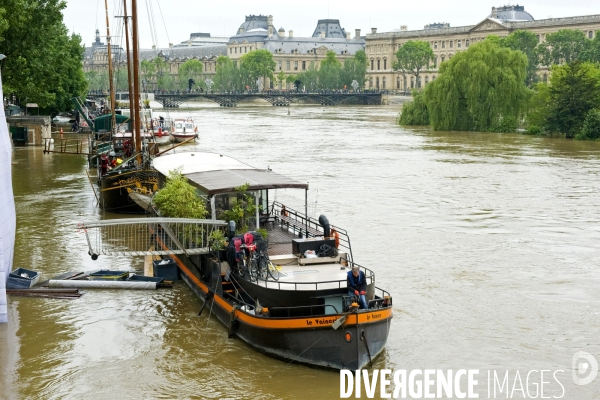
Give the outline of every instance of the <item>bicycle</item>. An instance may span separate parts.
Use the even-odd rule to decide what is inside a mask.
[[[273,265],[268,256],[267,249],[267,241],[257,241],[257,250],[255,254],[257,254],[257,274],[259,279],[266,280],[270,276],[274,280],[279,280],[279,273],[276,267]]]
[[[236,255],[236,259],[238,264],[236,269],[239,276],[244,277],[248,273],[252,282],[256,282],[258,278],[258,263],[256,253],[256,244],[241,244],[240,247],[240,251]]]

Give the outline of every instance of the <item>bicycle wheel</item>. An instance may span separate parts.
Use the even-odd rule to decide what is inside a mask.
[[[244,257],[240,257],[240,258],[237,263],[236,272],[239,277],[244,277],[247,268],[246,267],[246,262]]]
[[[274,281],[279,279],[279,273],[276,268],[269,259],[268,261],[267,259],[267,266],[268,273]]]
[[[258,263],[256,257],[251,257],[249,265],[249,268],[250,278],[252,282],[256,282],[258,278]]]
[[[259,271],[258,275],[260,279],[265,280],[267,280],[268,276],[268,265],[267,263],[268,261],[264,255],[260,255],[258,261],[258,265]]]

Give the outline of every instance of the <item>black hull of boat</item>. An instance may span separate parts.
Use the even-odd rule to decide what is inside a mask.
[[[208,282],[202,281],[192,272],[193,268],[186,257],[174,257],[178,264],[183,279],[198,296],[206,302],[206,311],[210,310],[229,331],[229,337],[237,337],[252,347],[272,356],[282,359],[319,367],[356,370],[370,365],[375,357],[383,351],[388,337],[392,316],[391,307],[360,313],[352,313],[347,315],[345,323],[337,329],[333,329],[332,324],[340,315],[280,318],[258,316],[241,310],[226,300],[219,292],[220,287],[215,280]],[[210,286],[218,288],[213,297],[205,298]]]

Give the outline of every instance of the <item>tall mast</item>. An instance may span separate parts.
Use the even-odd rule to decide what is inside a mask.
[[[111,41],[109,22],[108,5],[107,0],[105,0],[106,23],[107,33],[108,62],[109,82],[110,101],[111,109],[112,121],[111,119],[112,125],[111,134],[115,131],[116,127],[115,107],[116,99],[114,87],[113,76],[112,62]]]
[[[131,57],[129,35],[129,29],[127,7],[127,1],[123,0],[124,10],[124,22],[126,43],[127,61],[128,83],[129,94],[130,102],[129,100],[130,115],[130,119],[134,117],[134,107],[132,99],[133,95],[133,84],[131,62]]]
[[[139,45],[138,34],[137,11],[137,0],[132,0],[132,30],[133,52],[133,63],[132,67],[133,71],[133,94],[134,118],[134,126],[135,146],[136,152],[141,152],[140,124],[140,106],[139,102],[140,98],[139,87]]]

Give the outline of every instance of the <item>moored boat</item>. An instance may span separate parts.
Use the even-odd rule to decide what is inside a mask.
[[[159,174],[160,186],[171,171],[178,169],[205,196],[211,217],[215,221],[241,199],[239,188],[245,186],[245,192],[241,196],[249,195],[256,201],[256,214],[249,224],[253,234],[236,235],[231,224],[227,233],[229,244],[228,258],[218,251],[207,254],[180,254],[172,257],[178,265],[181,277],[203,301],[204,305],[228,330],[229,337],[239,338],[253,347],[273,356],[310,365],[340,369],[359,369],[371,363],[384,349],[392,320],[392,296],[386,291],[375,286],[375,272],[354,262],[349,238],[345,230],[329,223],[324,216],[317,221],[305,212],[294,210],[274,200],[274,191],[280,189],[308,190],[309,185],[265,169],[257,169],[232,158],[213,153],[185,152],[165,155],[153,160],[153,166]],[[349,293],[347,281],[353,267],[364,277],[367,307],[360,310],[355,296]],[[160,231],[155,231],[156,247],[168,252],[176,240]],[[257,233],[262,228],[268,230],[267,240]],[[240,240],[247,250],[235,249]],[[314,258],[304,257],[311,252],[316,253]]]
[[[198,132],[198,129],[193,120],[189,119],[175,119],[172,126],[171,136],[174,142],[182,142],[186,140],[197,136]]]

